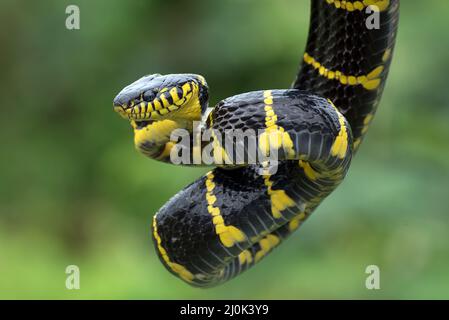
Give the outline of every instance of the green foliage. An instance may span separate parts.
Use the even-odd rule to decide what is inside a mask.
[[[190,288],[167,272],[157,258],[149,234],[151,217],[166,200],[206,170],[175,167],[146,159],[133,149],[131,128],[112,111],[112,99],[123,86],[145,74],[191,72],[203,74],[211,87],[211,104],[231,95],[256,89],[288,87],[295,75],[305,43],[308,27],[308,4],[293,0],[279,1],[84,1],[76,1],[81,11],[81,30],[65,30],[65,7],[74,1],[19,2],[3,1],[0,12],[2,53],[0,61],[3,115],[0,119],[3,141],[0,163],[3,168],[0,187],[0,298],[319,298],[449,298],[449,234],[448,211],[449,151],[447,147],[449,102],[447,83],[449,44],[446,40],[448,1],[402,1],[400,30],[390,77],[378,113],[344,183],[323,204],[296,234],[251,271],[220,287],[208,290]],[[365,290],[365,266],[376,263],[381,269],[381,291]],[[81,291],[65,290],[65,267],[72,263],[81,268]]]

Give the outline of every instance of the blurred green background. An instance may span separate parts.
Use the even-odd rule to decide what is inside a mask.
[[[449,56],[448,27],[449,1],[403,1],[398,41],[387,87],[376,117],[344,183],[329,197],[300,230],[254,269],[219,287],[206,290],[191,288],[168,273],[157,259],[150,237],[151,217],[167,199],[207,170],[182,168],[149,160],[134,150],[130,126],[112,111],[112,99],[121,88],[144,74],[193,72],[205,75],[211,90],[211,105],[230,95],[257,89],[288,87],[294,78],[305,44],[308,29],[309,1],[228,0],[224,1],[22,1],[2,0],[0,7],[0,83],[2,110],[0,125],[2,137],[0,192],[0,298],[128,298],[139,299],[224,298],[279,298],[294,299],[317,298],[449,298],[449,99],[448,84]],[[77,4],[81,11],[81,30],[68,31],[65,27],[65,9],[68,4]],[[365,285],[365,267],[371,264],[379,265],[381,272],[381,290],[366,290]],[[81,272],[81,290],[65,289],[65,267],[72,264],[79,265]]]

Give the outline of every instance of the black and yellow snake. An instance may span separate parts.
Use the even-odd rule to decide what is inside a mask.
[[[310,28],[301,68],[291,89],[257,91],[236,95],[219,102],[211,112],[208,106],[208,88],[204,77],[195,74],[148,75],[124,88],[114,99],[114,110],[132,123],[136,148],[148,157],[169,163],[177,144],[170,136],[178,129],[187,130],[192,148],[198,154],[205,150],[206,143],[194,144],[193,133],[194,121],[202,121],[201,131],[213,129],[211,155],[220,165],[182,190],[166,203],[154,216],[152,230],[155,247],[162,262],[169,271],[193,286],[208,287],[227,281],[254,265],[301,225],[326,196],[332,192],[344,178],[351,160],[370,124],[381,96],[391,61],[398,21],[399,0],[366,0],[360,1],[312,0]],[[234,129],[258,131],[257,147],[264,156],[276,149],[280,161],[274,174],[267,169],[267,162],[260,159],[250,163],[245,156],[243,163],[235,163],[235,156],[224,143],[226,132]],[[367,20],[377,15],[379,24],[368,27]],[[232,141],[234,148],[240,141]]]

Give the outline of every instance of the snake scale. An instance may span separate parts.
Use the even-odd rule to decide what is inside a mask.
[[[301,225],[315,209],[344,179],[353,155],[358,148],[372,120],[383,91],[392,57],[399,16],[399,0],[363,0],[358,1],[312,0],[309,34],[300,70],[291,89],[255,91],[236,95],[220,101],[213,109],[208,107],[208,85],[202,76],[193,74],[147,75],[126,87],[114,98],[114,110],[132,123],[135,147],[149,158],[170,163],[179,140],[173,141],[172,134],[180,129],[187,133],[188,146],[200,153],[205,151],[206,143],[194,143],[195,122],[200,122],[200,132],[213,131],[211,156],[217,163],[216,168],[186,187],[169,200],[153,217],[152,235],[156,251],[161,261],[170,272],[191,285],[198,287],[211,287],[229,280],[250,268],[267,255]],[[274,173],[263,157],[250,162],[245,143],[243,162],[237,163],[231,149],[224,142],[226,133],[235,129],[257,131],[256,147],[265,156],[276,150],[278,162]],[[233,140],[230,145],[234,147],[241,142]],[[195,152],[191,152],[189,160],[193,159]],[[367,26],[371,18],[372,27]]]

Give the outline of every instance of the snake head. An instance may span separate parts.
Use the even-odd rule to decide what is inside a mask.
[[[203,76],[192,74],[171,74],[167,75],[153,74],[141,78],[122,89],[114,99],[113,104],[115,111],[125,118],[134,121],[156,121],[164,119],[171,119],[182,118],[192,120],[199,120],[207,107],[208,99],[208,89],[206,81]]]

